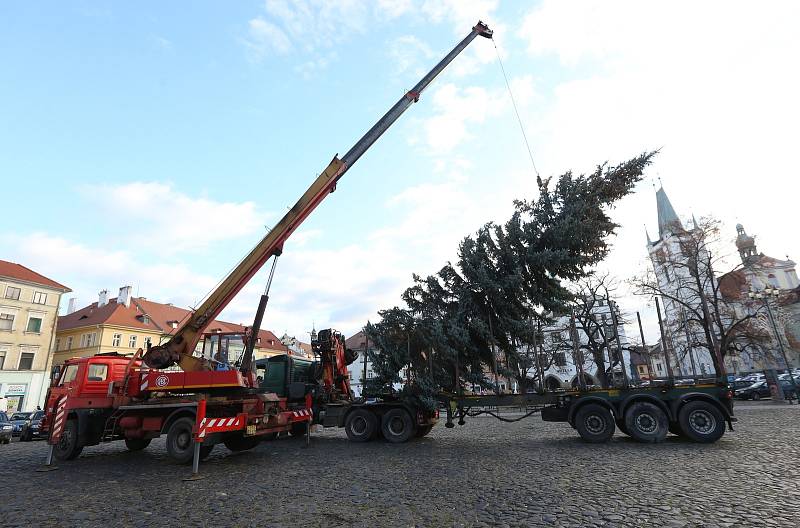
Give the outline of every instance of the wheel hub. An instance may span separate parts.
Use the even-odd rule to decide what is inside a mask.
[[[642,432],[647,434],[655,432],[657,428],[657,421],[654,416],[648,413],[640,413],[636,418],[636,425],[638,429]]]
[[[403,420],[399,418],[393,418],[389,423],[388,429],[393,435],[398,436],[402,435],[404,428]]]
[[[586,428],[590,433],[594,434],[598,434],[602,433],[605,429],[605,423],[603,419],[599,416],[595,415],[590,415],[586,417],[584,423]]]
[[[367,428],[367,424],[366,420],[362,417],[358,417],[353,420],[352,425],[352,429],[355,434],[360,435],[366,432]]]
[[[700,434],[708,434],[716,428],[716,419],[712,414],[704,410],[694,410],[689,416],[689,424],[694,431]]]

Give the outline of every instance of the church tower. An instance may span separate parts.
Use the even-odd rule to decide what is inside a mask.
[[[736,245],[740,255],[743,264],[749,264],[755,260],[758,256],[757,248],[756,247],[754,237],[747,235],[742,224],[741,223],[736,225],[737,232]]]
[[[692,376],[713,375],[713,364],[710,353],[706,348],[696,345],[705,341],[702,329],[688,320],[686,306],[699,307],[700,299],[688,264],[689,256],[683,254],[686,249],[696,248],[697,244],[687,243],[702,235],[695,220],[688,229],[683,225],[662,185],[656,192],[656,203],[659,239],[651,241],[648,235],[647,247],[659,289],[665,294],[661,296],[665,332],[667,341],[662,348],[666,350],[675,375]],[[703,255],[698,255],[700,263],[706,260]]]

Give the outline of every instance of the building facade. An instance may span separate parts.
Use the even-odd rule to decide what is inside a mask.
[[[365,381],[373,378],[375,374],[371,367],[367,354],[368,351],[373,352],[376,350],[373,343],[369,339],[363,329],[345,340],[346,349],[350,349],[358,353],[356,360],[347,367],[349,372],[351,389],[356,397],[362,397]]]
[[[603,339],[601,335],[590,328],[587,331],[577,318],[575,322],[575,331],[579,344],[577,353],[573,344],[573,335],[570,315],[559,317],[554,323],[542,328],[541,337],[541,351],[538,364],[528,370],[528,378],[537,379],[539,367],[543,370],[543,382],[546,389],[553,390],[574,387],[579,383],[579,366],[582,368],[587,385],[601,385],[597,367],[592,354],[584,347],[592,340],[597,342],[602,349],[607,377],[613,383],[619,383],[627,375],[630,379],[635,376],[631,361],[630,348],[619,307],[615,301],[602,298],[589,302],[593,328],[602,327],[608,339]],[[613,327],[616,320],[616,333]],[[612,309],[615,315],[612,319]],[[618,361],[621,355],[622,362]]]
[[[19,264],[0,260],[0,400],[3,411],[31,411],[43,405],[49,383],[49,375],[51,363],[51,349],[54,344],[59,307],[62,295],[71,289]]]
[[[147,349],[147,345],[157,345],[169,339],[189,318],[191,311],[174,305],[155,302],[142,297],[132,297],[130,285],[119,288],[119,295],[115,298],[109,298],[107,290],[101,291],[96,302],[78,310],[69,309],[67,314],[59,317],[53,356],[53,365],[58,366],[69,358],[90,356],[98,353],[117,352],[123,354],[134,354],[138,348]],[[269,330],[260,330],[254,349],[254,359],[289,353],[289,349]],[[215,320],[207,326],[206,333],[242,333],[245,329],[244,325]],[[198,354],[203,347],[199,343]]]
[[[659,290],[666,294],[661,296],[663,307],[663,323],[667,341],[664,345],[674,375],[702,377],[715,374],[710,349],[696,344],[705,342],[704,331],[688,319],[685,306],[693,307],[700,311],[704,296],[708,298],[714,281],[713,270],[703,269],[708,257],[697,222],[693,220],[693,225],[689,230],[684,227],[662,186],[656,193],[659,238],[653,242],[647,235],[647,247]],[[697,267],[700,285],[691,273]],[[689,265],[690,258],[697,258],[697,266]]]
[[[741,319],[748,315],[755,315],[755,319],[748,322],[747,331],[737,344],[736,350],[726,356],[726,366],[729,372],[738,375],[769,369],[784,369],[788,367],[800,367],[800,282],[797,275],[795,262],[788,258],[782,260],[758,252],[754,237],[747,234],[743,225],[738,223],[736,244],[741,260],[741,267],[720,277],[720,290],[723,297],[734,308],[737,319]],[[753,298],[750,294],[771,290],[772,295]],[[765,304],[769,303],[769,312]]]

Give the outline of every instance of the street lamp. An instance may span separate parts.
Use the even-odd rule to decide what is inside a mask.
[[[789,374],[789,378],[794,389],[795,397],[800,398],[800,394],[796,380],[788,361],[781,336],[778,329],[775,319],[772,312],[769,300],[771,298],[777,299],[780,294],[780,290],[775,287],[767,286],[761,291],[751,289],[748,295],[752,299],[762,300],[766,308],[769,320],[772,326],[776,338],[778,342],[779,349]],[[779,387],[781,383],[777,379]],[[800,403],[800,399],[797,402]]]

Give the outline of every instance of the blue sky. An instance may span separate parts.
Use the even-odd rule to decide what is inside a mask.
[[[732,2],[666,7],[646,2],[569,2],[300,0],[293,2],[68,2],[2,4],[0,14],[0,162],[6,220],[0,228],[1,258],[21,262],[72,287],[81,306],[96,300],[97,291],[130,284],[149,299],[191,306],[222,277],[299,196],[335,153],[341,154],[481,18],[490,22],[513,87],[539,170],[546,175],[570,169],[584,171],[605,160],[617,162],[649,149],[664,147],[651,175],[660,175],[679,214],[716,215],[731,226],[741,220],[768,254],[797,256],[799,247],[784,211],[792,211],[794,128],[798,118],[796,54],[799,40],[789,22],[798,18],[794,3],[772,3],[753,12],[747,4]],[[429,274],[455,255],[458,240],[489,220],[503,220],[514,198],[532,197],[533,175],[491,42],[479,38],[342,180],[338,188],[299,231],[280,260],[266,326],[302,336],[313,322],[352,333],[379,309],[397,303],[413,272]],[[623,226],[608,265],[623,279],[644,267],[644,223],[655,231],[654,197],[649,180],[614,213]],[[261,273],[224,313],[228,320],[248,323],[265,280]],[[628,310],[648,309],[641,299],[627,298]]]

